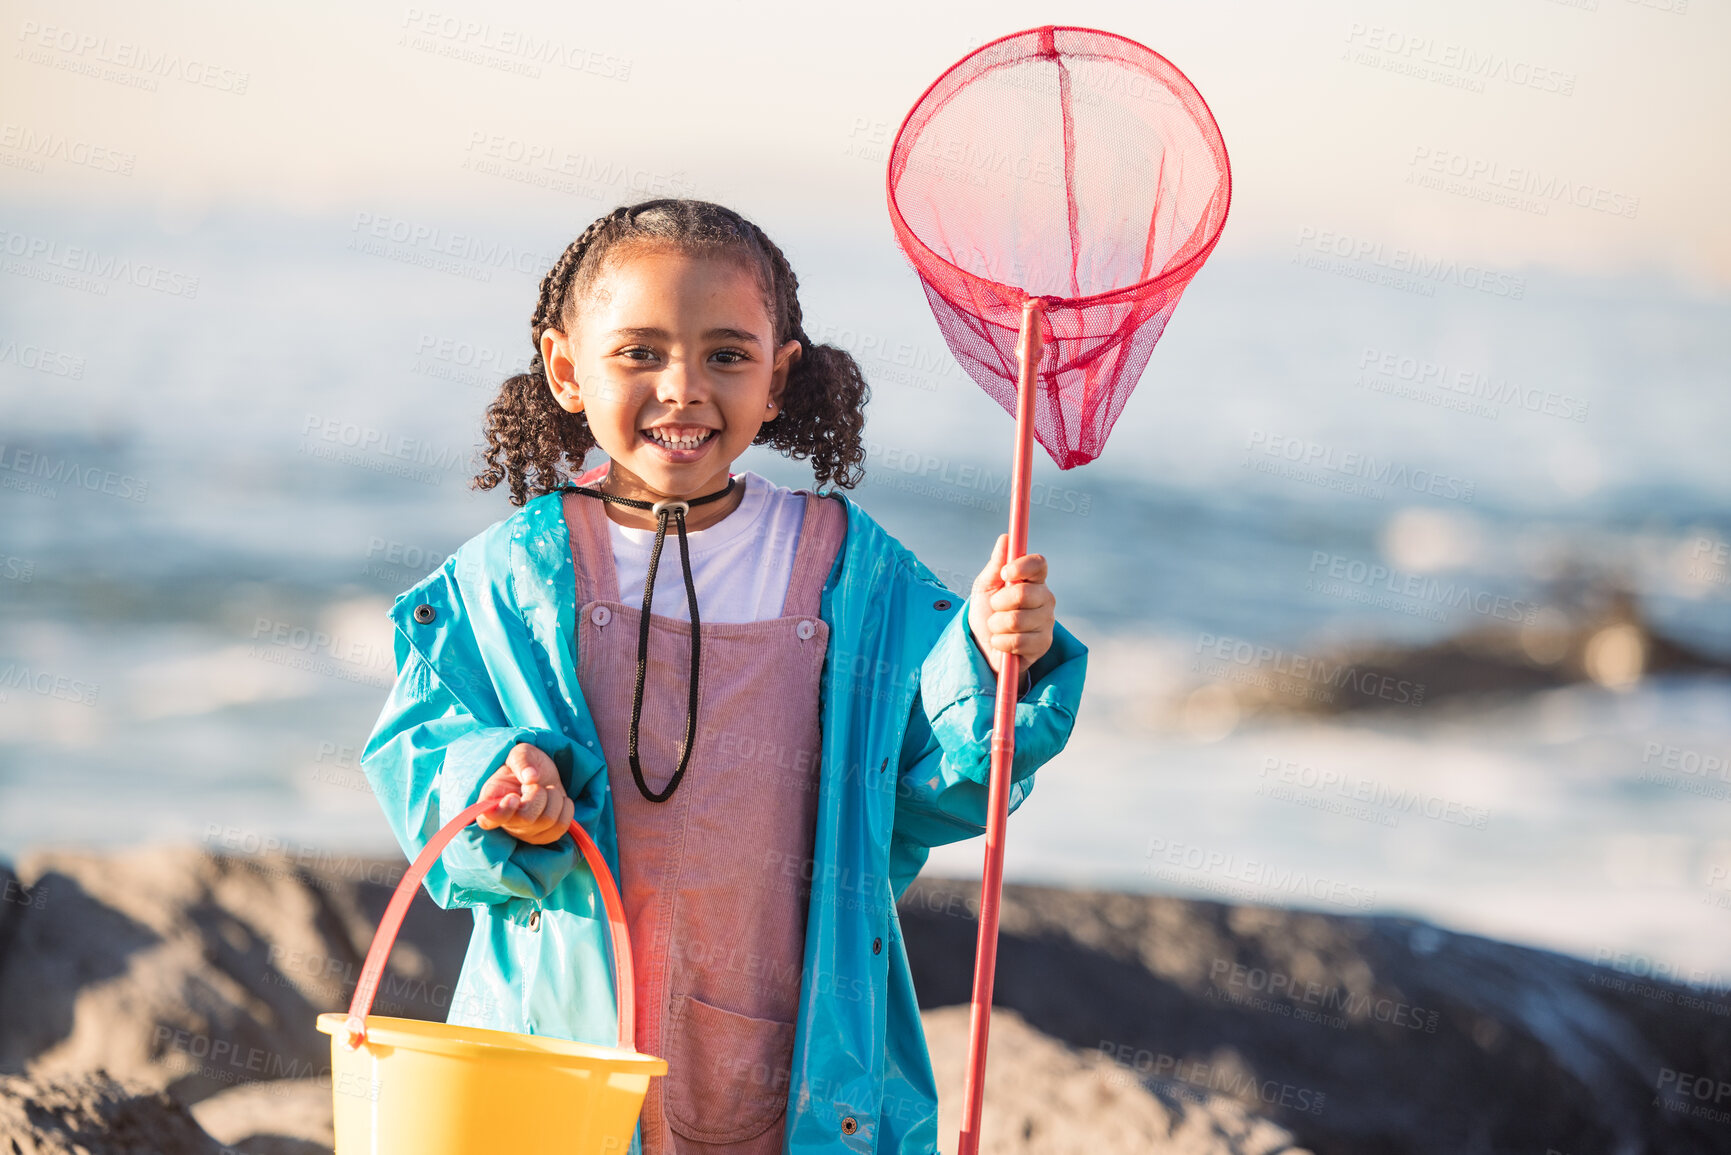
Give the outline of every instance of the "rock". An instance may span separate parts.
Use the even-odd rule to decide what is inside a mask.
[[[1096,1050],[1075,1050],[1030,1027],[1016,1011],[995,1007],[988,1033],[988,1056],[979,1145],[980,1155],[1100,1155],[1107,1152],[1145,1155],[1309,1155],[1291,1145],[1291,1134],[1223,1096],[1197,1091],[1173,1080],[1143,1077],[1123,1069]],[[961,1125],[969,1028],[969,1007],[957,1006],[921,1012],[940,1098],[939,1142],[941,1150],[953,1150]]]
[[[315,1079],[260,1082],[233,1088],[201,1101],[192,1108],[193,1117],[215,1138],[243,1155],[329,1155],[335,1145],[331,1083]]]
[[[205,1133],[182,1106],[164,1093],[144,1085],[118,1080],[101,1071],[60,1077],[0,1076],[0,1149],[11,1155],[228,1155],[222,1145]]]
[[[1731,1000],[1725,993],[1636,980],[1586,962],[1390,917],[1353,917],[1112,892],[1094,892],[1009,884],[1004,886],[994,998],[1047,1036],[1110,1058],[1128,1075],[1159,1077],[1189,1090],[1225,1096],[1292,1132],[1295,1142],[1319,1152],[1457,1155],[1462,1152],[1720,1152],[1731,1148],[1731,1117],[1700,1110],[1687,1093],[1731,1085]],[[910,887],[899,909],[922,1008],[965,1004],[971,995],[977,884],[922,878]],[[996,1033],[991,1035],[988,1068],[1001,1058]]]
[[[983,1138],[991,1152],[1182,1152],[1251,1155],[1307,1149],[1325,1155],[1457,1155],[1464,1152],[1705,1152],[1731,1150],[1731,1117],[1701,1093],[1731,1086],[1731,1000],[1725,992],[1636,980],[1611,969],[1392,917],[1352,917],[1148,895],[1009,885],[1004,894]],[[116,854],[36,853],[0,878],[0,1075],[9,1075],[0,1114],[20,1135],[18,1151],[104,1150],[93,1137],[106,1128],[122,1143],[134,1114],[184,1129],[186,1151],[212,1139],[172,1106],[196,1105],[196,1118],[236,1151],[298,1155],[329,1149],[328,1037],[313,1030],[317,1013],[343,1009],[401,863],[313,856],[213,856],[195,848],[157,848]],[[900,903],[904,936],[942,1094],[942,1150],[954,1150],[975,940],[975,884],[922,878]],[[377,1010],[442,1021],[470,932],[469,912],[440,910],[423,896],[411,908]]]
[[[1427,644],[1413,646],[1386,640],[1355,644],[1325,645],[1304,659],[1291,655],[1254,669],[1261,677],[1213,683],[1232,698],[1242,718],[1264,709],[1289,713],[1337,713],[1350,711],[1405,710],[1422,704],[1499,702],[1532,692],[1581,683],[1620,687],[1650,676],[1684,674],[1722,676],[1731,670],[1731,661],[1667,636],[1643,616],[1639,599],[1628,589],[1604,582],[1587,582],[1583,588],[1554,589],[1542,609],[1528,603],[1513,603],[1532,619],[1515,624],[1492,615],[1477,625]],[[1439,597],[1463,598],[1474,592],[1469,582],[1438,579]],[[1512,614],[1507,605],[1495,603],[1503,617]]]
[[[55,851],[27,855],[17,866],[15,901],[0,906],[0,1072],[75,1073],[98,1069],[159,1089],[187,1105],[238,1084],[329,1075],[329,1038],[313,1029],[318,1012],[346,1009],[364,954],[403,864],[302,852],[296,856],[211,855],[193,847],[160,847],[107,855]],[[449,978],[458,971],[472,921],[467,911],[443,911],[424,896],[411,907],[375,1008],[380,1013],[443,1019],[448,1012]]]

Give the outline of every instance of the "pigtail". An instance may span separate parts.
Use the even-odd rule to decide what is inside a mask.
[[[803,329],[803,313],[797,297],[798,281],[782,251],[753,223],[740,219],[765,252],[772,277],[778,341],[790,337],[799,341],[803,351],[790,370],[783,396],[781,413],[763,427],[753,444],[765,444],[795,459],[811,458],[817,482],[849,489],[863,481],[865,407],[871,393],[860,366],[847,351],[836,346],[812,344]]]
[[[552,396],[539,344],[545,331],[562,324],[579,270],[598,238],[627,215],[623,207],[593,222],[564,252],[543,278],[530,327],[533,355],[527,372],[507,378],[486,411],[484,467],[471,481],[471,489],[486,490],[507,482],[512,504],[522,506],[531,498],[562,488],[568,477],[580,474],[587,455],[597,444],[584,415],[566,412]]]
[[[847,351],[831,345],[812,345],[801,332],[802,355],[790,371],[780,415],[765,425],[754,443],[765,444],[797,460],[809,457],[818,483],[852,489],[864,478],[863,409],[871,394],[859,365]]]
[[[581,472],[583,462],[596,443],[583,417],[563,410],[554,399],[545,376],[540,355],[535,355],[527,372],[506,379],[486,412],[484,467],[471,482],[471,488],[486,490],[506,482],[512,504],[521,507],[531,497],[561,488],[567,475]]]

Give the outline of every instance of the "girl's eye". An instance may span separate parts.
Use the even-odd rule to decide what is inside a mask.
[[[727,348],[716,351],[712,356],[722,358],[724,364],[734,364],[748,359],[749,355],[742,350]]]
[[[654,351],[645,347],[635,346],[621,350],[618,355],[637,360],[643,360],[655,356]]]

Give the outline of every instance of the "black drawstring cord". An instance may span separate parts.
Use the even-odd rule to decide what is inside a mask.
[[[700,623],[694,582],[690,566],[685,521],[689,507],[719,499],[731,492],[736,480],[730,475],[725,488],[690,500],[666,500],[652,503],[605,493],[599,490],[575,485],[562,486],[564,491],[580,493],[632,508],[653,512],[657,517],[657,529],[647,570],[640,622],[637,669],[629,737],[628,756],[636,785],[644,798],[652,802],[664,802],[671,796],[685,772],[695,737],[695,720],[699,695]],[[678,767],[660,794],[651,793],[645,782],[638,755],[640,717],[646,680],[650,619],[654,582],[670,512],[674,518],[679,540],[691,625],[691,667],[687,722]]]

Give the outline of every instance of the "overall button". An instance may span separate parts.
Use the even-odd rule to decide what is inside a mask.
[[[854,1116],[849,1115],[843,1118],[841,1125],[842,1132],[847,1135],[853,1135],[858,1129],[858,1124]]]
[[[944,611],[949,609],[952,603],[946,599],[940,599],[934,602],[934,609],[938,611]]]
[[[803,640],[810,639],[815,633],[815,626],[813,622],[809,620],[800,620],[796,627],[796,633],[799,638]]]
[[[610,611],[607,606],[599,605],[592,610],[591,619],[596,626],[604,626],[609,622],[611,615]]]
[[[874,955],[881,952],[882,942],[881,937],[879,938],[874,938],[872,946],[872,951]]]
[[[429,624],[436,618],[436,610],[430,604],[420,604],[413,611],[413,618],[420,624]]]

